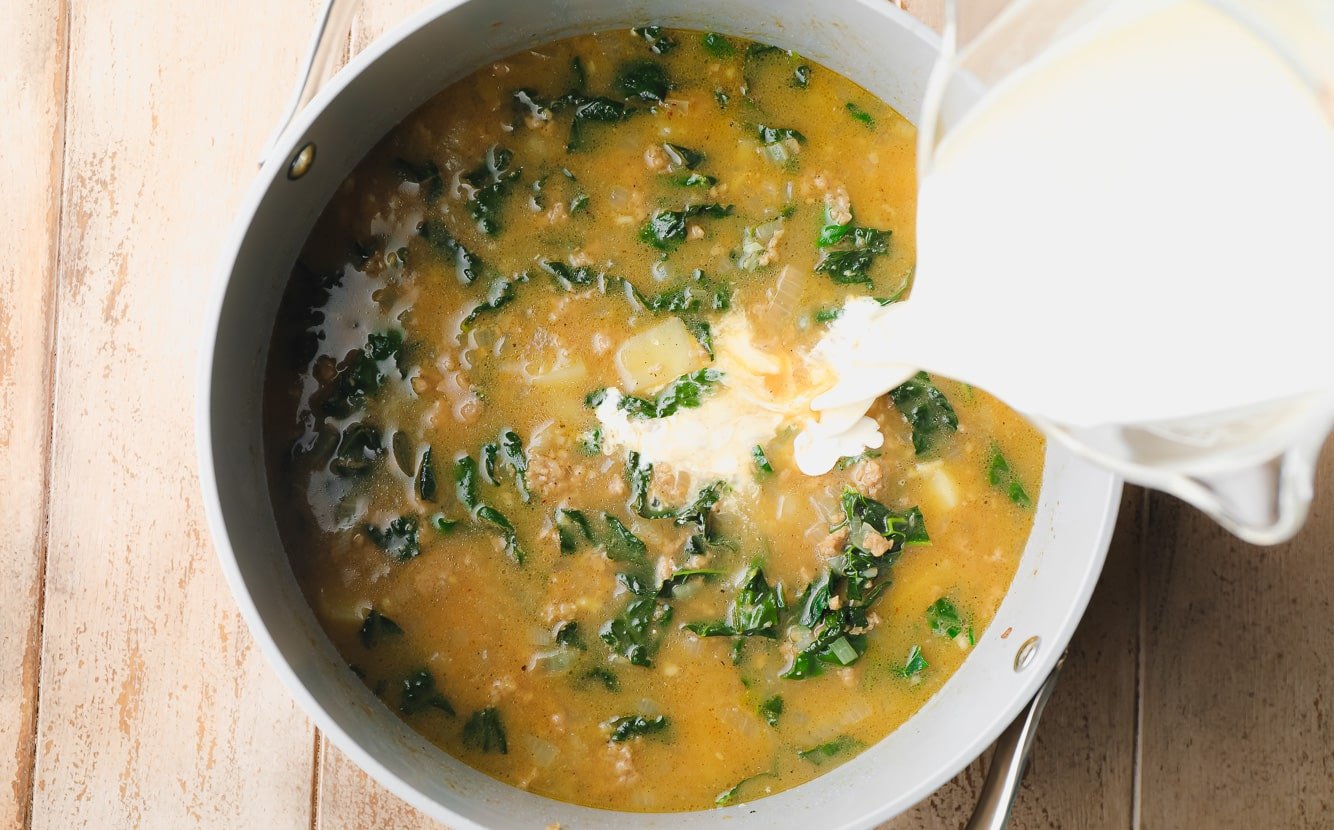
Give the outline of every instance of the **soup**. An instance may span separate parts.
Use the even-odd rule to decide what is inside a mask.
[[[1027,423],[980,390],[920,374],[874,404],[864,426],[878,448],[830,460],[828,473],[803,475],[793,454],[815,394],[828,385],[830,344],[855,340],[866,311],[904,297],[914,264],[914,129],[903,117],[846,79],[787,51],[720,35],[648,27],[563,40],[492,64],[440,93],[390,132],[343,183],[313,230],[288,287],[273,338],[266,384],[266,446],[275,510],[296,577],[332,643],[383,703],[440,748],[495,778],[553,798],[611,810],[678,811],[741,803],[792,787],[834,768],[898,727],[951,676],[993,617],[1029,534],[1042,471],[1043,440]]]

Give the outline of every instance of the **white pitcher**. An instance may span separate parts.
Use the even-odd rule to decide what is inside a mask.
[[[1051,437],[1134,482],[1178,495],[1250,543],[1273,544],[1293,536],[1307,515],[1319,449],[1334,424],[1334,17],[1334,4],[1317,2],[1253,3],[1234,0],[1019,0],[988,21],[997,4],[969,0],[948,12],[945,53],[933,76],[919,130],[918,277],[909,301],[885,309],[881,355],[984,387],[1027,415]],[[951,105],[959,88],[979,85],[987,91],[971,109]]]

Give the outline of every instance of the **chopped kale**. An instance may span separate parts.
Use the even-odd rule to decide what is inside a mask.
[[[358,477],[366,474],[381,460],[385,453],[381,433],[375,426],[362,422],[355,422],[344,428],[339,438],[337,447],[329,464],[330,471],[340,477]]]
[[[531,501],[531,494],[527,482],[528,461],[519,436],[511,429],[504,429],[500,435],[499,451],[501,459],[514,473],[516,486],[524,503]]]
[[[555,514],[555,525],[558,534],[560,553],[565,554],[573,553],[585,543],[592,544],[595,540],[590,524],[587,519],[581,511],[565,508],[558,508]]]
[[[957,431],[958,425],[957,415],[946,397],[925,372],[921,372],[889,393],[891,399],[911,428],[913,445],[916,455],[924,455],[936,449],[941,440]]]
[[[500,215],[503,201],[508,192],[510,184],[520,176],[521,170],[510,168],[513,153],[498,145],[493,145],[488,149],[483,164],[462,176],[462,180],[474,189],[467,201],[468,210],[482,233],[493,236],[501,230]]]
[[[666,34],[660,26],[632,27],[632,34],[646,41],[650,50],[655,54],[662,55],[667,54],[677,45],[676,41]]]
[[[418,234],[443,255],[453,257],[459,283],[470,284],[476,281],[482,272],[482,261],[466,248],[448,231],[443,222],[437,219],[426,219],[418,225]]]
[[[459,524],[459,520],[447,517],[442,514],[435,514],[429,520],[430,525],[439,533],[444,534],[452,532]]]
[[[732,787],[718,794],[715,799],[715,806],[722,807],[731,804],[736,798],[740,789],[745,785],[758,779],[772,776],[773,773],[764,772],[745,778]]]
[[[878,450],[872,449],[868,449],[857,455],[840,457],[836,463],[835,468],[840,471],[846,470],[862,461],[881,457],[882,453]]]
[[[679,168],[683,167],[691,171],[704,161],[705,157],[702,152],[671,143],[663,143],[663,148],[673,166]]]
[[[911,678],[923,672],[929,665],[923,656],[921,648],[917,645],[913,645],[910,650],[905,662],[903,666],[896,668],[896,673],[905,678]]]
[[[775,695],[761,702],[758,710],[761,716],[769,726],[777,728],[781,716],[784,710],[784,702],[781,696]]]
[[[706,368],[688,374],[674,380],[651,399],[630,395],[623,396],[617,406],[632,417],[645,419],[669,417],[681,408],[697,408],[718,383],[723,375],[718,370]],[[590,396],[591,405],[596,406],[601,400],[601,396],[594,399]]]
[[[871,129],[874,129],[876,123],[874,117],[868,112],[854,102],[847,102],[845,105],[846,110],[853,119],[866,126]]]
[[[399,709],[403,714],[412,715],[429,708],[437,709],[452,717],[456,714],[449,701],[437,690],[435,679],[429,670],[422,668],[410,675],[401,682],[401,695]]]
[[[956,607],[947,597],[941,597],[926,609],[926,618],[932,633],[952,640],[964,632],[965,624]]]
[[[834,283],[842,285],[863,285],[869,288],[873,286],[873,281],[868,272],[876,257],[887,253],[891,232],[861,227],[853,227],[839,232],[834,241],[839,242],[838,247],[825,250],[817,263],[815,271],[829,275]],[[844,228],[837,225],[832,226],[826,225],[821,234],[822,241],[831,228]]]
[[[736,50],[733,44],[722,35],[714,32],[710,32],[703,35],[701,41],[706,51],[715,57],[729,57],[736,54]]]
[[[992,445],[988,465],[988,477],[992,486],[1005,493],[1012,502],[1022,508],[1027,508],[1031,506],[1032,502],[1027,492],[1009,465],[998,446]]]
[[[477,518],[498,528],[504,536],[506,552],[520,565],[524,564],[526,555],[518,540],[516,531],[508,519],[496,509],[486,505],[482,505],[474,512]]]
[[[556,629],[554,635],[555,642],[561,646],[577,648],[582,650],[586,648],[581,636],[578,623],[573,621],[566,621],[559,624]]]
[[[321,409],[323,414],[338,418],[345,418],[364,408],[368,400],[377,393],[388,380],[390,368],[396,368],[401,378],[406,376],[403,333],[395,328],[386,331],[371,333],[363,347],[352,350],[337,367],[335,376]]]
[[[714,98],[720,109],[726,109],[730,102],[730,95],[723,89],[720,87],[714,89]]]
[[[615,674],[610,670],[604,667],[594,667],[583,673],[582,679],[596,681],[608,692],[616,693],[620,691],[620,685],[619,680]]]
[[[643,564],[647,562],[647,549],[643,541],[639,538],[615,516],[608,514],[604,516],[607,531],[606,546],[606,556],[613,561]]]
[[[435,501],[438,489],[436,474],[432,458],[432,450],[428,447],[422,457],[415,481],[415,486],[418,497],[424,501]]]
[[[627,605],[620,615],[608,621],[600,631],[600,637],[613,653],[625,658],[633,665],[648,667],[653,666],[652,656],[656,651],[660,641],[661,627],[670,622],[671,610],[669,605],[655,598],[634,597]]]
[[[466,747],[476,751],[507,754],[507,743],[505,731],[498,710],[494,707],[488,707],[474,712],[464,726],[462,732],[463,743]]]
[[[602,454],[602,434],[600,428],[595,427],[581,434],[578,440],[578,445],[581,452],[589,456],[596,456]]]
[[[743,583],[732,604],[727,621],[723,622],[699,622],[687,624],[686,629],[702,637],[723,636],[753,636],[776,637],[780,614],[785,608],[781,586],[769,586],[759,566],[752,566],[745,576]]]
[[[839,318],[842,314],[843,309],[840,307],[821,307],[814,312],[813,317],[814,321],[818,323],[830,323]]]
[[[681,210],[657,209],[640,232],[641,240],[661,250],[672,250],[686,239],[688,219],[699,217],[720,218],[730,216],[733,211],[733,206],[714,203],[688,205]]]
[[[809,762],[819,765],[826,761],[859,749],[862,745],[859,741],[847,736],[840,736],[828,742],[797,752],[798,757]]]
[[[465,333],[471,330],[482,315],[497,311],[512,302],[516,293],[513,281],[503,278],[499,278],[492,282],[488,290],[486,300],[474,307],[463,319],[460,324],[460,332]]]
[[[402,628],[393,620],[372,608],[368,613],[359,632],[359,637],[362,647],[368,650],[374,648],[384,636],[400,636],[404,633]]]
[[[717,179],[712,176],[691,171],[682,174],[672,179],[672,183],[680,187],[705,189],[710,188],[717,184]]]
[[[657,734],[665,731],[669,723],[665,716],[647,717],[638,715],[616,717],[605,725],[610,729],[610,740],[614,742],[623,742],[633,738]]]
[[[471,514],[479,507],[479,501],[477,479],[477,466],[471,456],[464,455],[455,460],[454,469],[454,479],[456,496],[461,505]]]
[[[516,112],[525,117],[541,122],[549,121],[552,117],[552,113],[548,105],[539,99],[534,91],[529,89],[517,89],[513,94],[514,107]]]
[[[617,74],[615,84],[618,91],[627,98],[653,102],[663,102],[673,87],[662,64],[654,60],[642,59],[624,65]]]
[[[494,486],[500,483],[497,473],[497,468],[500,450],[498,445],[493,442],[486,442],[479,449],[480,470],[487,483]]]
[[[692,568],[690,569],[679,569],[675,571],[662,582],[658,592],[659,596],[667,597],[673,595],[676,588],[686,583],[692,578],[710,579],[722,575],[722,570],[702,568]]]
[[[383,528],[368,524],[363,527],[367,536],[379,547],[401,563],[421,554],[418,537],[419,523],[416,516],[401,516],[392,520]]]
[[[756,128],[758,137],[761,143],[767,146],[780,143],[790,139],[795,140],[799,143],[806,143],[806,137],[796,129],[772,127],[760,124]]]

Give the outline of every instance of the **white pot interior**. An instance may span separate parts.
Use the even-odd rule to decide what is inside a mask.
[[[295,582],[271,515],[261,444],[261,391],[266,354],[277,306],[294,260],[311,226],[338,184],[377,140],[427,98],[478,67],[523,48],[578,33],[650,23],[744,36],[792,49],[854,80],[915,122],[936,48],[934,35],[884,0],[727,0],[562,0],[454,0],[425,11],[363,53],[316,98],[271,156],[237,221],[215,304],[217,330],[206,333],[199,411],[200,458],[205,500],[223,566],[255,637],[296,698],[340,749],[404,799],[454,827],[535,828],[557,821],[565,828],[610,830],[631,825],[659,828],[863,828],[882,821],[925,797],[978,755],[1029,700],[1069,640],[1101,568],[1116,509],[1120,482],[1055,445],[1048,447],[1045,476],[1034,528],[1010,592],[972,654],[942,690],[903,727],[836,771],[789,791],[755,802],[701,813],[629,814],[589,809],[553,801],[497,782],[443,753],[406,726],[351,673],[321,630]],[[312,171],[296,182],[286,179],[286,161],[309,140],[319,149]],[[1023,671],[1015,671],[1015,653],[1029,637],[1041,638],[1037,656]]]

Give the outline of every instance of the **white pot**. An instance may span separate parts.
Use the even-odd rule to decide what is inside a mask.
[[[276,311],[293,263],[313,223],[341,181],[379,138],[429,97],[481,66],[524,48],[576,34],[652,23],[747,37],[791,49],[854,80],[915,122],[938,43],[933,33],[885,0],[449,0],[420,13],[361,53],[313,99],[273,147],[235,222],[206,325],[196,427],[204,501],[223,568],[253,635],[284,683],[321,729],[346,755],[400,797],[453,828],[540,828],[552,822],[577,830],[618,830],[627,826],[743,830],[871,827],[920,801],[974,760],[1030,700],[1067,645],[1100,571],[1116,514],[1121,482],[1051,444],[1033,530],[1010,591],[971,655],[940,691],[906,724],[850,762],[802,786],[752,803],[693,813],[633,814],[590,809],[554,801],[496,781],[445,754],[409,728],[353,675],[321,629],[294,579],[275,526],[264,467],[261,436],[262,380]],[[303,176],[291,179],[288,164],[311,141],[316,147],[315,161]],[[1038,649],[1021,668],[1016,668],[1021,646],[1036,637]]]

